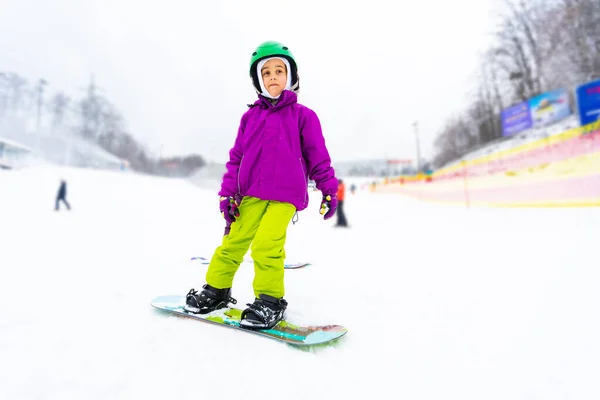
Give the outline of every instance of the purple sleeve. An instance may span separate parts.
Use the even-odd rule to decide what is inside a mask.
[[[325,142],[324,136],[323,136],[320,122],[315,112],[307,108],[304,108],[300,123],[300,130],[302,142],[302,152],[307,165],[309,178],[315,181],[317,188],[325,195],[330,194],[332,195],[337,193],[338,183]]]
[[[238,171],[243,153],[242,138],[247,119],[247,113],[245,113],[241,120],[236,139],[234,144],[229,153],[229,160],[226,164],[226,171],[223,177],[221,188],[218,194],[220,196],[234,196],[238,191],[238,183],[237,181]]]

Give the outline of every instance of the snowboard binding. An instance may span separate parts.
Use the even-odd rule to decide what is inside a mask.
[[[271,329],[280,322],[284,318],[284,314],[288,304],[286,300],[277,298],[263,294],[260,294],[252,304],[248,303],[248,307],[242,312],[240,322],[241,327],[252,329]]]
[[[206,314],[219,309],[227,308],[229,303],[236,304],[237,300],[231,297],[231,288],[217,289],[207,284],[205,284],[202,291],[199,292],[192,288],[186,296],[186,304],[183,308],[187,311],[196,314]]]

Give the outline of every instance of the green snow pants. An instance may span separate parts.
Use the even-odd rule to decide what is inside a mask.
[[[233,283],[234,276],[250,246],[253,260],[255,274],[253,284],[253,288],[256,298],[262,293],[277,298],[281,298],[285,295],[284,284],[284,270],[285,252],[284,248],[287,228],[296,211],[295,207],[289,203],[273,201],[267,201],[252,197],[244,197],[239,207],[240,215],[232,225],[229,234],[224,236],[221,245],[216,249],[210,262],[206,276],[206,283],[218,289],[231,288]]]

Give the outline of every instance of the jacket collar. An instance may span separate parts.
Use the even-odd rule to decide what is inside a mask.
[[[284,90],[275,104],[271,103],[271,100],[259,94],[258,96],[259,98],[254,102],[253,106],[258,106],[264,109],[272,108],[277,109],[282,108],[297,102],[297,95],[294,91]]]

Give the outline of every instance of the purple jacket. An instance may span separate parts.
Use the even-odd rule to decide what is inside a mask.
[[[314,111],[297,103],[297,96],[294,92],[284,90],[275,106],[261,96],[242,117],[235,144],[230,151],[230,159],[227,163],[219,196],[240,195],[291,203],[300,211],[308,206],[308,179],[315,180],[318,189],[325,195],[336,194],[338,184],[322,132],[319,119]]]

